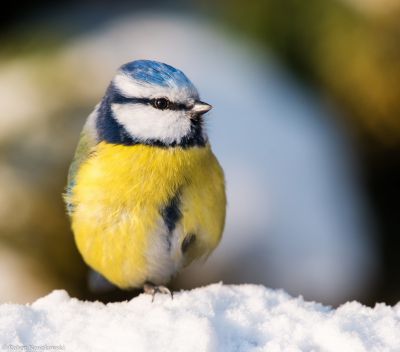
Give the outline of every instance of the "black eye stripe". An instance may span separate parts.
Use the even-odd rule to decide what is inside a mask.
[[[157,99],[167,99],[165,98],[157,98],[153,99],[143,98],[128,98],[121,95],[117,95],[113,97],[113,103],[122,104],[139,104],[150,105],[156,108],[155,103]],[[175,103],[168,100],[169,104],[168,105],[164,110],[182,110],[186,111],[191,110],[185,104],[179,103]]]

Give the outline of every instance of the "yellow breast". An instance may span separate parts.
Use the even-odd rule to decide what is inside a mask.
[[[224,226],[226,202],[223,173],[209,146],[184,149],[180,148],[162,148],[140,145],[130,146],[114,145],[103,142],[96,147],[93,155],[82,165],[77,175],[71,198],[74,208],[72,219],[72,226],[78,248],[86,262],[113,283],[123,288],[132,287],[141,287],[146,280],[159,284],[165,283],[175,271],[195,258],[210,253],[219,242]],[[166,226],[160,212],[178,193],[180,198],[180,211],[182,215],[177,223],[173,235],[173,245],[168,244]],[[182,253],[181,243],[188,234],[196,234],[196,240],[187,253]]]

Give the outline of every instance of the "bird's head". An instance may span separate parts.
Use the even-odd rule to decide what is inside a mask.
[[[144,60],[139,60],[122,65],[110,84],[98,110],[97,129],[100,139],[113,143],[130,145],[135,144],[145,144],[165,146],[190,146],[203,145],[207,142],[203,127],[203,120],[202,115],[211,109],[211,105],[200,101],[198,91],[189,79],[179,70],[166,64],[154,61]]]

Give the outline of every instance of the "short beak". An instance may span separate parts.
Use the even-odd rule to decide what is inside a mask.
[[[198,115],[201,115],[207,112],[212,109],[212,106],[204,102],[200,101],[196,101],[194,105],[191,110],[194,113]]]

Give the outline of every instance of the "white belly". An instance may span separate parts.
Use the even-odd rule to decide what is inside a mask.
[[[159,286],[165,284],[182,268],[183,262],[183,256],[179,239],[184,237],[182,225],[178,223],[173,231],[170,234],[162,218],[160,217],[159,225],[156,232],[151,237],[150,243],[146,252],[147,264],[147,273],[148,281]]]

